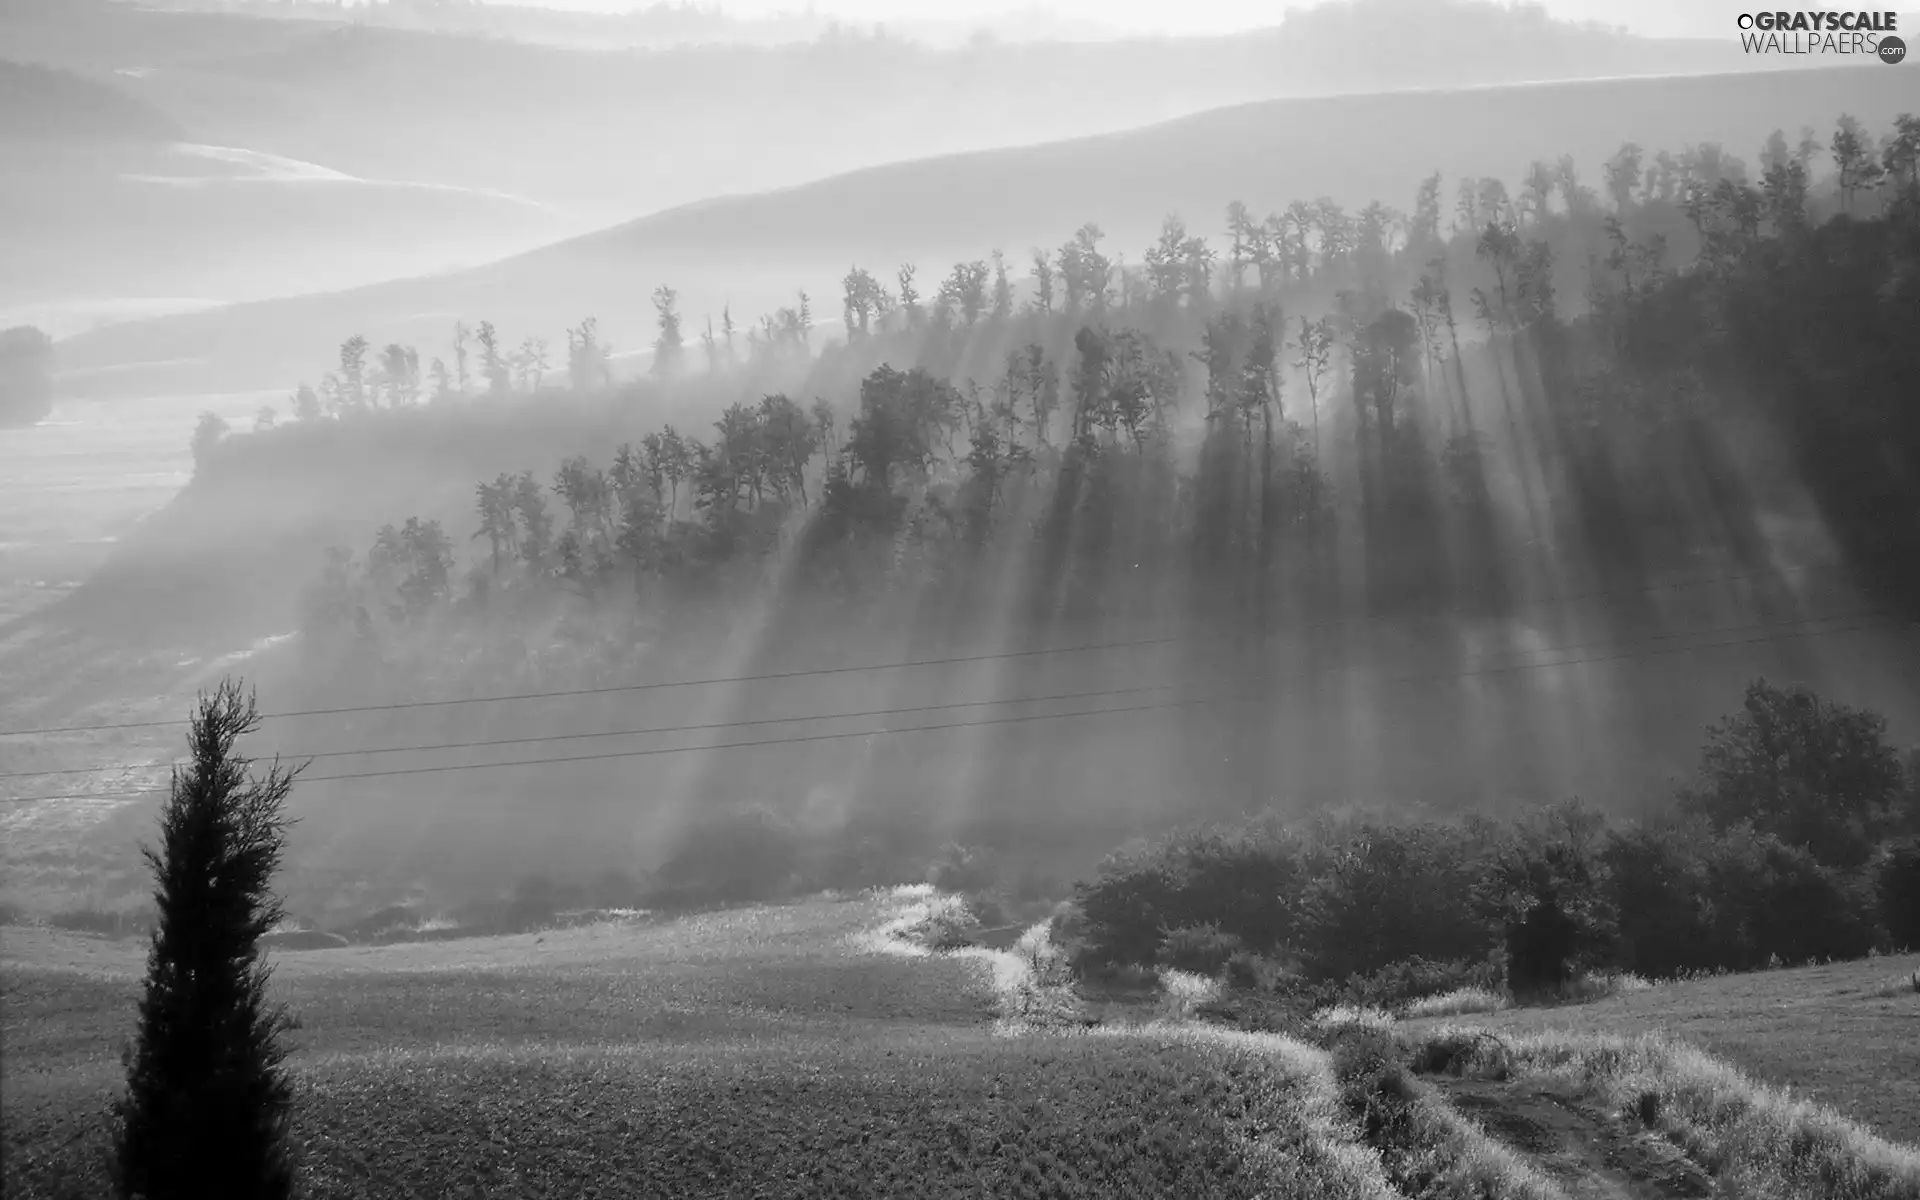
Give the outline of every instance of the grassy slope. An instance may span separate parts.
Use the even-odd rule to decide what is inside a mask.
[[[295,1060],[307,1180],[317,1195],[710,1195],[1179,1195],[1235,1197],[1259,1194],[1265,1176],[1227,1127],[1246,1107],[1250,1076],[1203,1047],[1096,1039],[1067,1043],[991,1039],[988,995],[973,963],[915,960],[855,950],[846,939],[884,915],[877,901],[858,900],[706,916],[658,926],[612,926],[431,945],[281,954],[277,989],[303,1019]],[[140,962],[132,945],[9,928],[5,942],[5,1194],[49,1197],[75,1185],[97,1188],[105,1133],[99,1114],[119,1081],[114,1049],[129,1027]]]
[[[293,1060],[307,1184],[324,1195],[1184,1195],[1377,1195],[1381,1161],[1335,1124],[1312,1053],[1294,1042],[1186,1027],[1089,1038],[991,1034],[992,998],[979,962],[882,954],[866,937],[898,904],[867,896],[687,918],[448,942],[278,954],[277,992],[302,1018]],[[8,1071],[0,1083],[7,1195],[52,1196],[97,1192],[106,1127],[101,1115],[120,1081],[115,1048],[129,1027],[141,963],[138,945],[10,926],[0,961]],[[1585,1031],[1671,1029],[1741,1062],[1765,1047],[1797,1083],[1842,1056],[1858,1091],[1893,1090],[1913,1073],[1897,1042],[1912,1011],[1868,994],[1910,960],[1885,961],[1691,984],[1550,1015]],[[1442,1104],[1453,1086],[1414,1094],[1426,1126],[1365,1128],[1403,1188],[1439,1170],[1437,1195],[1529,1196],[1559,1196],[1528,1164]],[[1861,1018],[1755,1026],[1727,1013],[1764,999],[1825,1010],[1863,1002]],[[1602,1163],[1555,1162],[1568,1184],[1619,1174]],[[1518,1011],[1487,1022],[1516,1029],[1542,1016]],[[1891,1136],[1911,1136],[1895,1119],[1867,1117]],[[1587,1120],[1630,1141],[1597,1109]]]
[[[1920,968],[1920,954],[1674,983],[1575,1007],[1515,1010],[1493,1015],[1408,1022],[1415,1031],[1454,1022],[1501,1031],[1554,1031],[1632,1035],[1662,1031],[1713,1053],[1761,1080],[1828,1104],[1891,1138],[1920,1141],[1920,1042],[1912,1034],[1920,1015],[1920,997],[1908,984],[1909,973]]]
[[[616,346],[643,344],[652,335],[646,306],[635,299],[654,281],[671,281],[682,290],[682,310],[695,319],[730,299],[738,316],[790,302],[795,287],[807,286],[824,312],[849,261],[884,269],[912,259],[936,279],[946,262],[1004,246],[1022,272],[1027,245],[1056,245],[1087,219],[1101,223],[1117,252],[1136,257],[1167,211],[1181,211],[1212,234],[1228,201],[1241,198],[1261,212],[1321,193],[1354,205],[1376,198],[1404,206],[1425,174],[1517,176],[1529,160],[1572,153],[1592,179],[1601,160],[1628,139],[1654,149],[1712,140],[1747,155],[1775,128],[1824,127],[1845,111],[1878,128],[1913,102],[1904,78],[1854,65],[1841,69],[1607,81],[1266,102],[1224,108],[1126,133],[892,164],[779,191],[701,202],[470,271],[121,325],[61,343],[72,390],[278,386],[326,364],[347,332],[440,346],[455,315],[490,318],[513,337],[532,330],[556,338],[561,327],[594,312]],[[171,369],[92,375],[101,367],[199,359]]]

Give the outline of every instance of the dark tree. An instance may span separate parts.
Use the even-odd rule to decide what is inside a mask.
[[[118,1194],[148,1200],[194,1197],[270,1198],[292,1194],[291,1089],[278,1036],[292,1025],[284,1009],[267,1000],[268,971],[258,941],[285,915],[269,889],[285,845],[284,805],[296,773],[274,763],[264,776],[252,776],[236,744],[260,722],[254,698],[229,679],[200,701],[189,732],[190,764],[175,770],[161,824],[161,846],[143,853],[155,873],[157,914],[136,1038],[126,1054],[128,1090],[116,1105],[115,1163]]]
[[[1881,911],[1881,920],[1896,946],[1909,949],[1920,946],[1920,838],[1906,838],[1887,847],[1875,871],[1875,884]]]
[[[1618,929],[1599,840],[1602,819],[1576,802],[1549,810],[1542,819],[1517,829],[1475,886],[1476,899],[1505,944],[1508,985],[1518,996],[1550,991],[1573,980],[1608,954]]]
[[[1695,786],[1682,795],[1681,805],[1723,828],[1742,821],[1791,845],[1805,847],[1821,862],[1850,867],[1865,862],[1876,836],[1892,819],[1906,779],[1897,751],[1886,741],[1886,720],[1876,713],[1825,700],[1804,687],[1781,688],[1756,679],[1747,689],[1742,712],[1711,728]]]

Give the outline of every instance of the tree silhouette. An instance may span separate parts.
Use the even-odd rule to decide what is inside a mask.
[[[282,860],[288,822],[282,811],[297,772],[274,763],[264,776],[252,776],[236,744],[260,722],[253,696],[229,679],[201,698],[188,735],[191,762],[175,770],[161,822],[161,846],[144,852],[156,878],[157,925],[153,932],[136,1039],[127,1052],[127,1092],[115,1105],[115,1176],[119,1195],[154,1200],[216,1196],[264,1200],[291,1195],[293,1175],[290,1138],[292,1097],[279,1038],[291,1019],[267,998],[268,971],[258,941],[285,915],[269,890],[272,875]]]
[[[678,308],[678,294],[673,288],[663,285],[652,293],[652,302],[655,308],[658,333],[655,340],[653,367],[655,374],[662,379],[671,378],[680,371],[684,342]]]
[[[190,444],[190,448],[196,471],[205,465],[215,448],[230,432],[230,424],[217,413],[209,411],[200,414]]]

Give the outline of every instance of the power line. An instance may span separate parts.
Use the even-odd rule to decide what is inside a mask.
[[[924,725],[773,738],[699,746],[656,747],[637,750],[471,764],[451,764],[304,777],[304,784],[410,776],[472,770],[487,770],[638,758],[666,754],[707,752],[1002,725],[1122,713],[1169,710],[1261,698],[1258,691],[1224,696],[1048,714],[1039,714]],[[1407,676],[1385,681],[1390,684],[1437,681],[1508,672],[1583,665],[1772,642],[1787,638],[1828,636],[1845,633],[1873,631],[1869,625],[1820,630],[1775,631],[1759,637],[1539,663],[1508,664],[1471,670]],[[16,803],[102,799],[144,796],[154,789],[11,798]]]
[[[754,674],[467,697],[308,709],[262,714],[261,720],[287,719],[601,695],[791,679],[1099,651],[1214,640],[1234,636],[1229,634],[1199,635],[1184,633],[1141,639],[1120,640],[1063,647],[1049,647],[833,667],[800,669]],[[1839,563],[1775,568],[1766,571],[1652,585],[1633,589],[1564,594],[1541,597],[1522,603],[1521,608],[1591,599],[1615,598],[1776,577],[1785,574],[1842,569]],[[2,730],[0,737],[7,737],[171,727],[188,723],[183,718]],[[1301,632],[1345,624],[1392,619],[1381,614],[1358,614],[1291,626],[1287,632]],[[1413,615],[1429,620],[1458,614],[1453,611],[1436,611]]]
[[[285,754],[286,758],[300,760],[463,749],[533,743],[700,731],[799,722],[865,718],[950,709],[1094,698],[1166,690],[1179,685],[1157,684],[1023,697],[1012,697],[834,713],[810,714],[602,731],[544,734],[419,745],[351,749]],[[0,773],[0,779],[102,773],[125,770],[142,770],[170,766],[168,761],[42,771],[20,771]]]
[[[1182,685],[1173,683],[1100,689],[1043,695],[884,708],[853,712],[808,714],[614,730],[553,733],[404,746],[355,748],[308,752],[284,752],[284,758],[303,760],[480,748],[499,746],[750,727],[808,721],[856,719],[965,708],[1111,697],[1167,690]],[[1515,650],[1519,654],[1557,653],[1623,642],[1654,642],[1819,622],[1880,618],[1890,614],[1868,611],[1793,618],[1784,622],[1761,621],[1735,625],[1643,635],[1630,639],[1609,638]],[[0,773],[0,779],[45,777],[150,770],[174,765],[172,760],[65,769]],[[1322,674],[1357,668],[1350,666],[1323,669]]]

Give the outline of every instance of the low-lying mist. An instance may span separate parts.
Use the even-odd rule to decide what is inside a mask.
[[[650,899],[721,900],[911,879],[955,845],[985,847],[1037,893],[1087,869],[1124,838],[1203,818],[1271,813],[1508,811],[1573,795],[1620,815],[1661,812],[1702,736],[1756,675],[1804,684],[1912,730],[1916,527],[1886,515],[1911,510],[1910,325],[1915,309],[1909,116],[1888,137],[1886,183],[1863,190],[1777,137],[1762,153],[1760,187],[1730,154],[1620,149],[1591,188],[1570,162],[1534,165],[1517,197],[1493,177],[1464,181],[1449,230],[1437,174],[1405,213],[1305,203],[1262,221],[1236,206],[1224,250],[1172,217],[1140,266],[1119,267],[1089,225],[1019,280],[1003,259],[961,263],[943,280],[847,273],[844,336],[824,345],[802,308],[705,341],[662,288],[650,378],[616,384],[592,322],[569,331],[564,363],[541,364],[480,326],[450,363],[350,339],[325,381],[243,431],[211,418],[194,434],[194,481],[79,590],[10,630],[49,646],[11,715],[18,728],[53,727],[32,760],[52,771],[110,758],[129,695],[233,670],[257,684],[269,722],[249,750],[304,762],[289,888],[317,910],[424,895],[445,906],[506,894],[529,879]],[[18,794],[138,795],[83,775],[27,780]],[[130,847],[144,800],[101,834]],[[1867,136],[1842,120],[1835,156]]]

